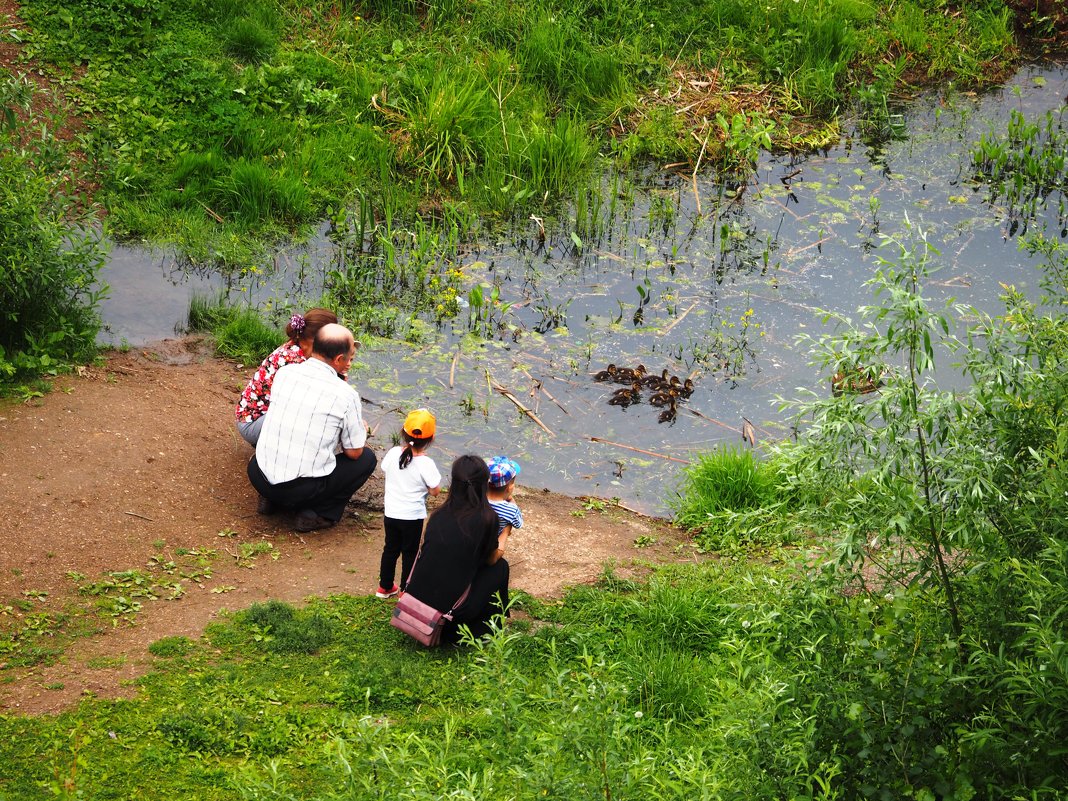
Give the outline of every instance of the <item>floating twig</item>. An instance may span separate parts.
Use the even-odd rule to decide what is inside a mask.
[[[493,388],[513,403],[519,410],[533,421],[549,435],[555,437],[555,434],[539,419],[537,415],[514,396],[509,390],[498,384],[494,384]]]
[[[558,400],[550,393],[544,385],[543,381],[533,378],[526,369],[517,367],[517,369],[537,386],[537,388],[566,414],[569,414],[566,408],[562,406]]]
[[[695,301],[680,315],[666,327],[658,332],[658,335],[662,336],[668,333],[677,325],[698,305],[699,301]]]
[[[708,142],[709,135],[707,135],[702,143],[701,149],[692,175],[693,190],[696,202],[698,216],[702,214],[700,197],[696,177],[699,170],[704,153]]]
[[[689,461],[675,457],[623,444],[597,437],[589,437],[590,441],[613,446],[648,455],[663,459],[689,465]]]
[[[715,419],[705,415],[693,409],[687,409],[688,412],[702,419],[720,426],[735,433],[742,434],[741,430]]]
[[[461,351],[459,347],[458,347],[451,365],[449,380],[449,387],[450,389],[454,387],[454,380],[456,368],[459,360]]]

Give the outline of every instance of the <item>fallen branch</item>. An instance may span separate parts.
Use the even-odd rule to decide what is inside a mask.
[[[698,305],[699,301],[696,301],[665,328],[659,331],[658,335],[662,336],[668,333],[677,325]]]
[[[453,359],[452,364],[450,371],[449,382],[449,387],[450,389],[454,387],[454,380],[456,368],[460,357],[460,348],[458,347]]]
[[[731,426],[715,419],[707,416],[693,409],[687,409],[687,411],[696,416],[709,422],[713,423],[733,432],[740,434],[742,434],[742,430]]]
[[[202,202],[198,200],[198,204],[202,206],[215,221],[221,224],[225,222],[223,218],[218,214]]]
[[[541,380],[533,378],[528,371],[517,366],[518,370],[535,384],[537,388],[566,414],[569,414],[566,408],[561,405],[559,401],[545,388],[544,384]]]
[[[126,511],[125,510],[124,514],[131,516],[150,522],[156,522],[151,518],[134,512]]]
[[[675,457],[643,449],[611,441],[598,437],[589,437],[590,441],[609,445],[652,456],[663,459],[689,465],[689,461]]]
[[[509,391],[499,384],[494,384],[493,388],[509,400],[524,414],[534,422],[548,434],[554,437],[556,436],[538,417],[533,411],[528,408]]]

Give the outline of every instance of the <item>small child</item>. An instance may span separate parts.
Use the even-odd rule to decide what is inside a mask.
[[[420,545],[426,513],[426,495],[436,496],[440,493],[441,475],[435,463],[425,452],[433,441],[436,425],[435,417],[426,409],[418,409],[408,414],[402,427],[403,446],[394,446],[382,459],[381,468],[385,476],[384,511],[385,541],[380,564],[380,583],[375,595],[379,598],[390,598],[402,591],[409,577]],[[394,584],[397,556],[401,557],[401,585]]]
[[[488,460],[489,478],[488,498],[490,505],[499,517],[499,551],[503,553],[507,540],[513,529],[518,529],[524,526],[521,511],[513,499],[515,481],[520,471],[520,466],[514,461],[504,456],[498,456]]]

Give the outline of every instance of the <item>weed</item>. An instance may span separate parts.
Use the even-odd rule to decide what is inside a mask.
[[[284,654],[313,653],[330,643],[334,636],[331,624],[325,617],[314,613],[299,612],[287,604],[277,601],[271,601],[265,604],[255,604],[245,613],[244,620],[253,633],[253,638],[269,651]]]
[[[152,643],[148,647],[149,652],[155,656],[163,658],[181,657],[190,653],[194,649],[194,644],[187,637],[179,636],[172,636],[163,638]]]

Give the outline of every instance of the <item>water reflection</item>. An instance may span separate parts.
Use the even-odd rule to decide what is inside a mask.
[[[875,268],[879,234],[901,234],[907,217],[941,252],[940,269],[928,294],[998,312],[1001,282],[1034,289],[1037,275],[1006,229],[1002,215],[985,207],[982,194],[967,184],[970,144],[1016,107],[1032,116],[1060,106],[1068,88],[1068,70],[1062,67],[1026,67],[1006,87],[980,96],[924,97],[903,115],[908,138],[871,148],[849,138],[825,153],[808,157],[766,156],[747,186],[724,186],[710,174],[691,178],[657,170],[604,184],[613,209],[574,207],[571,226],[542,235],[533,220],[504,242],[481,242],[467,257],[470,278],[499,284],[511,334],[489,342],[469,337],[466,312],[416,346],[378,341],[361,350],[354,380],[366,397],[379,448],[387,447],[407,408],[428,404],[439,417],[438,458],[443,463],[461,452],[506,453],[522,461],[524,482],[573,494],[617,496],[630,506],[665,512],[682,462],[722,442],[740,442],[744,420],[749,420],[759,441],[789,435],[771,400],[801,387],[829,390],[828,377],[816,375],[792,344],[795,334],[819,330],[819,309],[850,313],[871,299],[862,286]],[[328,271],[343,257],[326,236],[325,226],[308,244],[279,251],[267,279],[228,288],[223,278],[180,269],[164,254],[116,247],[105,275],[113,290],[104,310],[111,340],[138,343],[167,336],[183,321],[190,294],[222,289],[247,293],[252,303],[283,302],[300,306],[317,297]],[[692,376],[696,388],[672,423],[659,423],[660,410],[644,401],[625,408],[607,405],[614,387],[591,380],[609,362]]]

